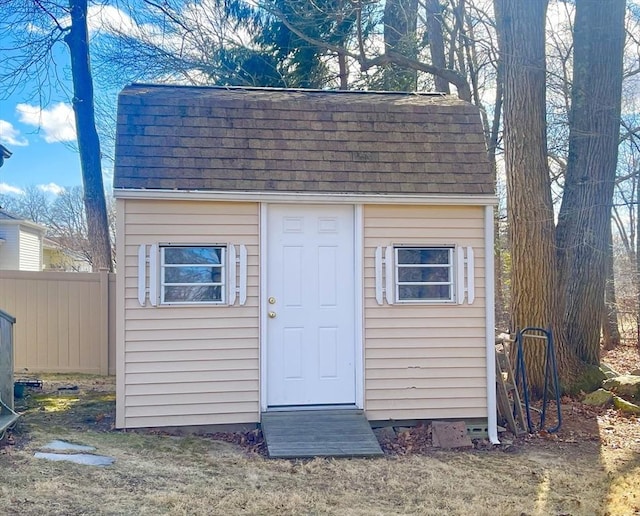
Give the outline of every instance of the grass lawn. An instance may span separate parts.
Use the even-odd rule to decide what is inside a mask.
[[[115,515],[286,514],[387,515],[391,514],[466,515],[627,515],[640,514],[640,422],[634,418],[623,418],[624,435],[616,435],[618,424],[602,427],[600,438],[579,438],[569,433],[556,440],[531,439],[517,445],[489,450],[444,451],[431,448],[419,454],[391,455],[376,459],[317,459],[305,461],[272,460],[232,444],[207,437],[181,436],[111,430],[114,404],[113,379],[45,376],[45,393],[32,393],[23,403],[24,414],[12,436],[13,443],[0,448],[0,514],[41,515],[111,514]],[[95,447],[97,453],[116,458],[113,466],[97,467],[36,459],[33,454],[54,438]],[[57,386],[72,382],[80,385],[79,393],[57,394]]]

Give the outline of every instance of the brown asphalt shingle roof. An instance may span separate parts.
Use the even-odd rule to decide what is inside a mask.
[[[478,108],[450,96],[417,94],[240,88],[133,85],[124,89],[119,98],[114,188],[145,189],[387,194],[494,194],[493,177],[488,163]]]

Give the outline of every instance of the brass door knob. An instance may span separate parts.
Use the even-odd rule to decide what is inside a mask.
[[[276,312],[272,311],[269,311],[268,314],[269,318],[275,318],[276,316]]]

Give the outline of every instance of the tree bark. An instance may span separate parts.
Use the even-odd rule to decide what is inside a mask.
[[[437,67],[443,69],[447,68],[444,43],[443,30],[442,7],[439,0],[426,0],[426,22],[431,60],[432,64]],[[434,74],[435,89],[439,92],[450,94],[449,82],[440,76]]]
[[[417,46],[416,37],[418,0],[387,0],[385,4],[384,17],[384,41],[386,54],[399,54],[414,60],[417,56]],[[389,66],[384,72],[384,78],[383,89],[393,91],[414,91],[417,86],[417,70],[409,68],[404,68],[394,63]]]
[[[618,314],[616,298],[614,270],[613,247],[613,238],[610,224],[609,231],[609,237],[607,243],[607,250],[605,258],[605,307],[602,319],[602,329],[603,345],[604,349],[610,350],[616,348],[620,343],[620,334],[618,324]]]
[[[560,371],[567,375],[573,362],[567,355],[557,316],[557,298],[556,255],[554,237],[554,219],[547,158],[546,121],[545,19],[547,0],[494,0],[504,76],[504,95],[503,114],[505,159],[507,183],[509,234],[512,260],[511,281],[511,330],[529,327],[552,328]],[[544,349],[535,340],[524,345],[528,377],[533,390],[541,393],[543,384]]]
[[[634,276],[636,317],[636,341],[638,349],[640,350],[640,208],[640,181],[638,181],[636,185],[636,201],[639,203],[636,209],[636,223],[635,244],[632,249],[633,255],[633,262],[635,265],[635,272]]]
[[[100,143],[96,128],[95,117],[93,83],[91,74],[87,22],[87,0],[69,0],[71,19],[71,27],[64,39],[70,50],[72,79],[74,93],[73,106],[75,117],[84,191],[84,201],[87,219],[88,233],[93,255],[93,270],[103,269],[112,270],[112,260],[108,221],[102,174]]]
[[[568,341],[580,359],[588,364],[598,365],[600,360],[600,333],[604,304],[606,261],[617,158],[620,121],[624,33],[625,0],[577,0],[574,30],[573,84],[570,119],[569,150],[563,197],[557,227],[558,263],[564,304],[561,308]]]

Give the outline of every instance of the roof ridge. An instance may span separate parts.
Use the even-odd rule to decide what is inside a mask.
[[[11,213],[4,209],[5,208],[0,207],[0,218],[8,219],[13,220],[23,220],[23,219]]]
[[[399,96],[416,96],[439,97],[451,96],[443,92],[410,91],[370,90],[350,90],[330,89],[296,88],[270,87],[225,85],[195,85],[173,84],[135,82],[124,87],[123,91],[128,89],[139,88],[156,88],[160,89],[167,88],[186,89],[242,91],[284,92],[311,93],[336,94],[357,94]]]

